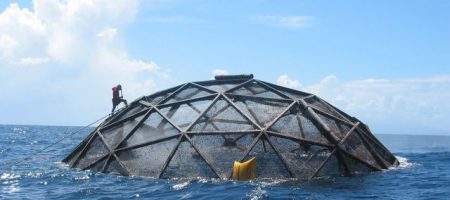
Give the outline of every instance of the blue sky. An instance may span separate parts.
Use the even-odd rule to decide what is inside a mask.
[[[207,0],[102,1],[59,1],[0,1],[0,63],[2,68],[0,89],[5,96],[0,101],[0,124],[29,124],[84,125],[110,111],[110,87],[119,82],[124,86],[126,96],[129,100],[187,81],[211,79],[213,72],[230,73],[254,73],[256,78],[316,94],[369,124],[371,128],[380,133],[431,134],[450,134],[450,77],[450,1],[438,0],[428,1],[352,1],[250,0],[232,4],[228,1]]]

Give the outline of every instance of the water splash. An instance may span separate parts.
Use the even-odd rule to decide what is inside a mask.
[[[190,183],[190,181],[185,181],[187,182],[180,183],[172,186],[172,189],[175,190],[180,190],[186,188]]]
[[[268,197],[267,191],[265,190],[264,189],[265,186],[261,185],[259,186],[258,186],[248,195],[247,196],[248,198],[252,200],[256,200],[266,198]]]
[[[392,170],[403,169],[410,168],[416,165],[416,163],[414,163],[410,162],[408,158],[399,156],[395,156],[399,162],[399,165],[396,167],[391,167],[387,170]]]

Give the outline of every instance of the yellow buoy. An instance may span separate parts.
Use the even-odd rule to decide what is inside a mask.
[[[237,161],[234,161],[233,167],[233,171],[232,178],[236,180],[247,180],[254,179],[256,176],[256,157],[251,158],[251,159],[241,163]]]

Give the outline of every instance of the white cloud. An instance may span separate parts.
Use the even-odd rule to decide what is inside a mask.
[[[227,75],[230,73],[226,70],[222,69],[215,69],[211,72],[213,76],[222,75]]]
[[[16,4],[11,4],[0,13],[0,81],[0,90],[9,94],[9,97],[0,99],[0,110],[12,113],[11,115],[0,115],[0,122],[7,123],[26,123],[79,124],[108,112],[111,106],[111,87],[119,82],[123,85],[126,99],[132,100],[140,96],[149,94],[158,87],[166,87],[171,80],[170,76],[167,72],[152,61],[132,58],[122,44],[118,34],[120,28],[133,21],[138,9],[139,0],[120,0],[112,2],[107,0],[86,1],[82,0],[60,1],[54,0],[50,1],[34,0],[32,9],[21,8]],[[37,67],[25,67],[33,64]],[[64,117],[61,117],[61,111],[64,111]]]
[[[429,134],[445,134],[445,131],[450,131],[447,125],[450,124],[450,120],[449,116],[450,110],[450,75],[446,75],[405,79],[371,79],[348,81],[341,81],[335,75],[331,75],[324,78],[318,83],[301,87],[300,90],[315,94],[341,109],[358,118],[367,124],[378,133]]]
[[[43,64],[49,62],[50,59],[49,58],[33,57],[24,57],[26,58],[21,58],[18,63],[16,63],[14,64],[21,65],[38,65]]]
[[[299,89],[301,86],[300,82],[297,80],[290,79],[287,75],[280,75],[277,80],[277,84],[282,86],[294,89]]]
[[[287,28],[293,29],[297,29],[306,27],[310,26],[314,18],[310,16],[290,16],[270,15],[267,15],[263,16],[257,16],[250,18],[254,21],[260,23]]]
[[[104,38],[110,40],[114,39],[117,34],[117,29],[115,28],[108,28],[104,30],[97,33],[97,37]]]

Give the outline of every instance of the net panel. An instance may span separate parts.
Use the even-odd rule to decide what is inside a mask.
[[[274,92],[263,87],[258,83],[255,81],[253,81],[251,82],[231,91],[232,94],[241,95],[251,96],[262,97],[273,98],[284,99],[283,97],[279,95]]]
[[[329,142],[311,120],[308,119],[302,112],[298,105],[295,105],[287,112],[275,123],[268,129],[271,131],[276,132],[312,141],[326,144],[330,144]]]
[[[382,168],[378,163],[370,152],[361,140],[358,132],[354,131],[351,135],[349,135],[345,141],[341,142],[340,147],[345,150],[349,153],[360,159],[365,161],[373,166],[380,168]]]
[[[209,89],[213,90],[217,92],[224,92],[238,85],[239,84],[218,84],[216,85],[202,85],[205,87]]]
[[[96,172],[101,172],[105,163],[108,159],[108,157],[105,158],[101,161],[97,162],[96,164],[90,167],[90,170]]]
[[[80,158],[74,167],[82,169],[88,167],[88,166],[101,158],[106,155],[109,154],[109,150],[100,138],[100,137],[96,135],[93,139],[92,141],[87,148],[84,154],[82,154]]]
[[[121,147],[125,147],[143,143],[145,142],[154,141],[160,139],[165,138],[179,134],[178,130],[173,126],[159,114],[157,112],[153,112],[140,126],[125,142]]]
[[[264,140],[260,139],[253,148],[250,152],[245,158],[244,161],[246,161],[256,156],[256,178],[290,178],[289,172],[284,165],[282,161],[276,154],[272,147]]]
[[[337,176],[341,176],[343,173],[341,169],[341,166],[336,156],[334,155],[332,155],[319,171],[317,173],[315,176],[316,177],[326,177]]]
[[[318,113],[317,114],[322,120],[333,132],[339,139],[343,139],[347,133],[351,130],[352,126],[348,124],[346,124],[322,114]]]
[[[230,104],[224,99],[219,99],[205,114],[191,129],[193,131],[234,131],[251,130],[255,130],[253,124],[249,121],[242,115]]]
[[[286,109],[289,105],[289,103],[285,102],[274,101],[265,99],[247,98],[234,98],[233,100],[238,107],[245,113],[261,126],[265,127],[268,125]]]
[[[171,120],[173,123],[182,129],[186,129],[199,115],[202,112],[211,104],[211,100],[201,100],[199,101],[198,101],[176,105],[171,106],[162,108],[160,109],[161,113]]]
[[[270,140],[274,146],[280,153],[294,174],[295,178],[305,179],[309,178],[320,165],[329,155],[330,153],[328,149],[319,146],[302,143],[283,138],[272,136]]]
[[[138,123],[144,116],[144,115],[138,117],[114,126],[103,131],[101,133],[105,139],[108,145],[113,149],[115,149],[118,144],[125,138]]]
[[[196,98],[205,96],[213,94],[215,94],[211,92],[195,86],[189,85],[188,87],[183,89],[170,98],[166,101],[163,103],[171,103],[183,100]]]
[[[187,140],[181,143],[176,152],[162,176],[162,178],[167,178],[188,177],[215,177],[214,173],[207,164],[195,150],[192,146]]]
[[[254,139],[254,134],[228,134],[226,135],[214,135],[194,136],[192,139],[194,143],[198,146],[200,152],[208,159],[218,172],[220,177],[227,178],[231,174],[233,166],[233,162],[240,159],[245,153],[248,147]]]
[[[108,173],[116,175],[124,175],[124,176],[128,175],[126,171],[119,163],[115,158],[111,158],[111,160],[106,169],[105,172]]]
[[[387,166],[389,166],[395,163],[397,159],[396,159],[394,155],[387,150],[383,145],[378,142],[374,140],[369,139],[369,137],[374,137],[373,135],[369,136],[359,131],[361,137],[363,137],[367,140],[365,141],[369,141],[372,147],[373,151],[374,151],[381,157],[383,161],[385,161]]]
[[[347,120],[347,119],[343,117],[335,110],[329,106],[325,103],[321,101],[318,97],[313,97],[311,98],[306,98],[305,101],[310,105],[317,109],[327,113],[335,117],[340,119],[348,121]]]
[[[345,153],[340,153],[340,155],[348,168],[349,172],[354,175],[368,173],[373,171],[373,170],[363,163],[351,157]]]
[[[177,143],[177,139],[170,139],[172,140],[165,141],[142,147],[126,151],[120,152],[117,154],[118,156],[124,164],[126,166],[129,168],[132,174],[143,177],[147,177],[158,178],[159,173],[162,169],[165,162],[168,158],[170,153],[173,149]]]
[[[115,121],[118,121],[124,119],[133,115],[145,109],[146,109],[146,107],[140,104],[136,104],[134,105],[129,108],[126,108],[129,110],[123,111],[126,113],[119,117],[120,118],[115,119]]]

